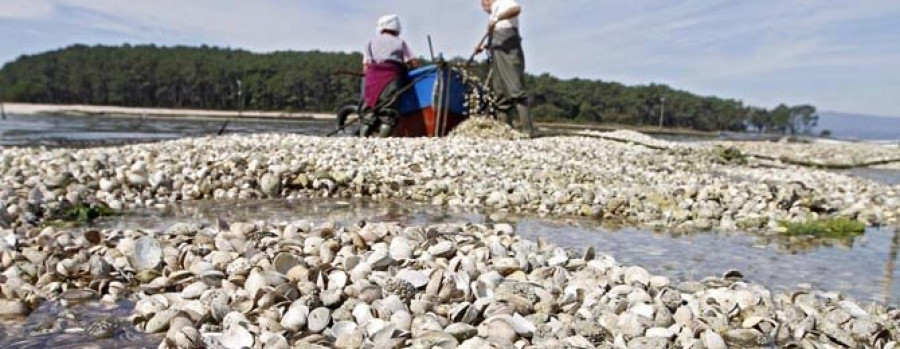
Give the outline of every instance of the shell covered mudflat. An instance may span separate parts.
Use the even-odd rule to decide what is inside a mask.
[[[552,137],[524,140],[504,140],[463,137],[440,139],[385,139],[329,138],[274,134],[197,138],[149,144],[79,150],[24,148],[5,148],[0,155],[0,223],[10,228],[34,227],[64,206],[100,202],[115,210],[156,206],[183,200],[334,197],[367,197],[377,199],[400,199],[450,205],[486,206],[496,209],[568,216],[574,215],[621,221],[637,225],[689,230],[772,231],[787,222],[803,222],[825,217],[844,217],[868,224],[896,225],[900,219],[900,188],[831,172],[744,157],[737,151],[737,162],[713,143],[685,145],[653,139],[633,132],[616,132],[596,138],[593,132],[581,137]]]
[[[135,301],[133,314],[125,326],[160,335],[161,347],[426,347],[667,347],[720,348],[728,346],[895,347],[899,312],[882,306],[862,306],[835,293],[815,291],[775,294],[734,272],[702,280],[676,283],[636,266],[624,266],[594,248],[572,251],[518,237],[510,226],[467,224],[409,225],[364,222],[346,226],[298,221],[222,222],[213,228],[182,223],[165,230],[101,230],[46,227],[47,221],[72,208],[102,206],[118,212],[191,200],[233,200],[267,198],[365,197],[377,200],[403,200],[560,216],[579,216],[675,230],[777,231],[787,224],[839,217],[867,224],[897,225],[900,218],[900,188],[838,174],[745,154],[757,148],[724,149],[718,144],[677,144],[626,132],[520,140],[513,131],[472,125],[467,133],[444,139],[384,139],[328,138],[274,134],[192,138],[158,143],[87,149],[0,148],[0,316],[24,316],[46,302],[73,303]],[[84,325],[83,332],[101,339],[115,334],[123,324],[110,321]],[[879,154],[861,154],[851,159],[868,159]]]
[[[541,348],[650,347],[715,348],[769,346],[821,347],[895,347],[900,312],[875,305],[865,308],[834,293],[815,291],[773,294],[761,286],[743,280],[741,273],[733,270],[720,277],[676,283],[636,266],[625,266],[591,247],[580,251],[565,250],[543,241],[522,240],[509,225],[451,224],[404,226],[395,223],[317,224],[302,220],[286,223],[221,223],[217,228],[180,223],[164,231],[91,231],[81,234],[47,228],[35,236],[14,239],[14,249],[3,252],[4,279],[0,309],[4,315],[24,315],[32,304],[46,300],[119,302],[122,298],[136,301],[129,325],[148,333],[164,334],[160,348],[285,348],[292,347],[391,348],[485,348],[528,347]],[[116,328],[103,321],[88,328],[87,333],[102,338]]]

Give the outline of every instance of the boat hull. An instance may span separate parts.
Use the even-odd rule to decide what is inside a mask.
[[[428,66],[410,71],[408,79],[414,82],[414,86],[400,97],[398,109],[401,116],[395,126],[393,135],[397,137],[440,137],[449,134],[451,130],[468,117],[465,106],[466,96],[466,89],[460,73],[446,66]]]
[[[396,137],[436,137],[445,136],[459,124],[468,118],[467,116],[450,113],[441,118],[436,117],[434,108],[429,107],[420,110],[414,113],[407,114],[400,118],[397,125],[395,126],[393,136]]]

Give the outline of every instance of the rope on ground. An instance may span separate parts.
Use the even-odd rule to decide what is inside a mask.
[[[777,157],[753,153],[744,153],[744,157],[751,157],[765,160],[776,161],[791,165],[813,168],[832,169],[844,169],[865,168],[875,166],[886,165],[896,163],[900,163],[900,158],[893,158],[874,160],[852,163],[833,163],[799,160],[784,156]],[[650,149],[662,151],[667,151],[680,154],[686,151],[695,150],[690,147],[669,147],[642,142],[634,139],[627,139],[616,137],[606,136],[598,132],[573,131],[575,132],[560,132],[556,135],[565,136],[576,136],[602,139],[621,143],[639,145]]]

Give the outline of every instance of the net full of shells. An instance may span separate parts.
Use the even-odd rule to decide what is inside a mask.
[[[388,348],[593,348],[597,347],[642,348],[712,348],[770,346],[797,347],[897,347],[899,311],[875,305],[863,307],[834,293],[815,291],[773,294],[761,286],[744,280],[738,270],[698,281],[675,282],[636,266],[624,266],[591,247],[581,251],[566,250],[541,241],[518,238],[510,225],[448,224],[417,226],[361,222],[348,227],[329,222],[319,225],[302,220],[288,223],[241,222],[210,227],[179,223],[164,231],[71,231],[48,228],[23,236],[7,233],[3,237],[0,315],[25,315],[40,302],[70,303],[88,301],[114,302],[125,298],[137,301],[130,321],[99,321],[85,331],[97,337],[112,336],[126,326],[161,335],[160,348],[287,348],[291,347]]]

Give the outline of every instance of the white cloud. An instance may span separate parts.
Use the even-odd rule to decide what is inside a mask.
[[[49,16],[53,13],[54,7],[48,0],[4,0],[0,2],[0,18],[15,19],[32,19],[45,18]]]
[[[547,72],[564,77],[584,77],[635,83],[661,82],[709,94],[718,94],[754,101],[800,101],[813,98],[829,105],[871,105],[900,114],[886,94],[899,94],[898,79],[895,63],[900,55],[900,25],[888,25],[875,36],[841,28],[874,22],[882,18],[900,18],[900,3],[894,0],[859,1],[767,0],[737,2],[726,0],[643,0],[639,1],[573,0],[560,1],[520,0],[523,5],[523,32],[529,71]],[[468,54],[484,29],[485,18],[477,0],[432,1],[414,0],[259,0],[255,1],[225,0],[0,0],[0,18],[51,19],[106,34],[124,41],[191,44],[206,43],[261,51],[325,49],[356,52],[373,33],[376,17],[386,13],[398,13],[404,19],[405,37],[418,54],[427,55],[426,33],[432,35],[437,50],[449,56]],[[831,90],[804,81],[825,81],[829,79],[851,85],[880,87],[871,93],[861,92],[843,99]],[[779,79],[780,75],[796,76],[794,80]]]

